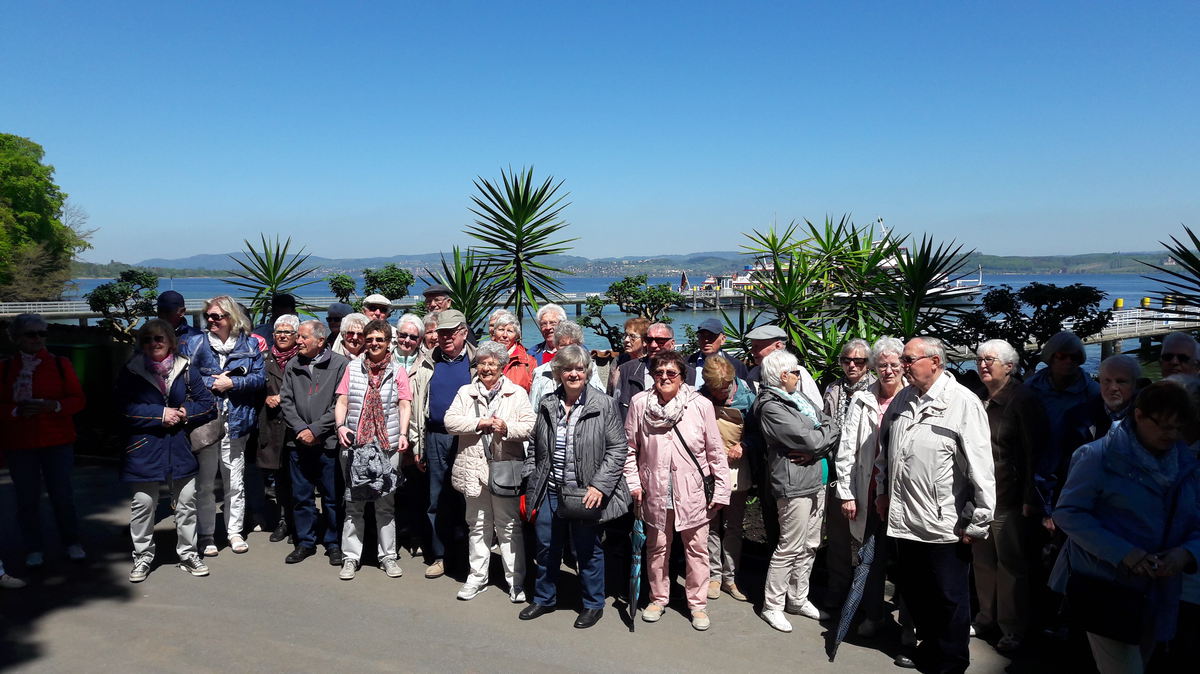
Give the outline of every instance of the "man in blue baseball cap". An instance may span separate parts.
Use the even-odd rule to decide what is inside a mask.
[[[722,346],[726,340],[722,323],[718,318],[710,318],[701,322],[697,327],[697,339],[700,349],[687,357],[686,362],[695,368],[695,380],[690,382],[694,387],[698,388],[703,384],[701,372],[707,359],[713,357],[722,357],[729,361],[733,367],[737,378],[743,381],[747,381],[748,371],[744,363],[722,351]]]
[[[201,334],[201,330],[187,322],[185,298],[178,292],[173,290],[166,290],[157,297],[157,316],[172,325],[180,343],[191,336]]]

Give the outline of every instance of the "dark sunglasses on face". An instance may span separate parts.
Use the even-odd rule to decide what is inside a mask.
[[[26,331],[22,333],[23,336],[29,338],[40,338],[45,339],[48,335],[48,331],[44,330],[38,331]]]
[[[673,337],[646,337],[645,341],[659,345],[664,345],[673,339]]]
[[[384,312],[388,311],[391,307],[386,307],[382,305],[368,305],[364,308],[369,311],[379,311]]]
[[[158,334],[160,335],[149,335],[141,337],[141,344],[158,343],[167,343],[167,336]]]
[[[852,363],[857,366],[861,367],[865,366],[868,360],[867,358],[861,358],[841,357],[839,362],[843,365],[848,365]]]
[[[384,344],[388,343],[389,339],[382,337],[369,337],[365,339],[365,343],[372,344],[376,343],[380,344]]]
[[[218,322],[224,319],[226,316],[225,314],[217,313],[205,313],[204,316],[209,322]]]
[[[397,339],[406,339],[416,341],[422,338],[418,335],[409,333],[398,333]]]
[[[669,380],[677,379],[680,375],[678,371],[662,369],[652,371],[655,378],[665,378]]]
[[[360,331],[342,331],[341,335],[342,334],[345,339],[350,337],[357,338],[363,337],[363,333]]]
[[[1193,359],[1185,354],[1169,353],[1162,353],[1160,359],[1164,362],[1174,362],[1176,361],[1182,364],[1188,363]]]

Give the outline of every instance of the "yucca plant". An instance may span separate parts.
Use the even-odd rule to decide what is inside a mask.
[[[885,294],[886,306],[881,318],[882,325],[888,334],[906,340],[922,335],[951,335],[958,317],[976,308],[970,301],[953,296],[950,291],[952,284],[963,276],[962,271],[974,249],[963,253],[963,245],[953,242],[935,244],[931,237],[924,235],[914,251],[897,255],[895,266],[891,273],[891,289]]]
[[[477,337],[481,336],[489,314],[506,291],[505,286],[497,281],[493,266],[485,260],[480,260],[473,249],[468,249],[464,255],[456,245],[452,251],[452,262],[448,263],[443,254],[441,261],[441,274],[427,269],[428,278],[422,278],[429,285],[436,283],[444,285],[449,289],[452,306],[463,313],[469,327]]]
[[[474,224],[466,229],[467,233],[484,244],[477,251],[479,260],[489,263],[494,270],[497,282],[506,288],[505,305],[511,307],[519,320],[523,320],[525,313],[538,307],[540,301],[546,301],[551,293],[561,293],[562,284],[553,274],[567,273],[544,262],[544,257],[565,253],[573,239],[559,239],[560,233],[568,224],[559,216],[568,204],[562,201],[567,195],[557,196],[563,181],[555,183],[553,177],[549,177],[539,185],[534,184],[532,166],[519,172],[502,170],[500,186],[481,177],[474,182],[480,194],[471,198],[476,207],[469,210],[477,216]]]
[[[1144,275],[1143,278],[1160,283],[1166,287],[1160,292],[1162,311],[1179,315],[1188,318],[1200,318],[1200,311],[1194,307],[1200,307],[1200,256],[1196,252],[1200,247],[1200,240],[1186,224],[1183,228],[1191,247],[1175,236],[1171,236],[1171,243],[1160,242],[1176,263],[1170,268],[1146,262],[1141,263],[1165,275],[1165,277]]]
[[[271,297],[277,294],[295,294],[300,288],[320,282],[320,278],[304,279],[316,271],[316,267],[304,267],[310,255],[304,253],[303,247],[294,253],[290,252],[290,237],[281,244],[277,235],[273,241],[269,241],[264,234],[260,234],[262,247],[256,250],[249,240],[245,240],[245,261],[233,255],[228,257],[242,269],[230,271],[236,279],[226,279],[226,282],[249,294],[242,297],[248,304],[252,319],[256,324],[269,318]]]

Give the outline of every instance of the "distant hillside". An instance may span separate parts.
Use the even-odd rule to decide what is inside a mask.
[[[982,265],[984,273],[994,274],[1015,273],[1052,273],[1075,274],[1122,273],[1147,273],[1151,271],[1142,261],[1160,265],[1168,262],[1168,257],[1162,252],[1135,252],[1133,253],[1096,253],[1066,256],[1001,256],[978,254],[972,255],[968,266],[973,267]]]

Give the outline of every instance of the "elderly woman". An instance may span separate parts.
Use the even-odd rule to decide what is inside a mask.
[[[510,600],[514,603],[524,603],[525,554],[518,497],[522,467],[526,458],[525,442],[533,431],[535,417],[525,390],[502,373],[509,360],[509,348],[500,339],[481,343],[476,352],[476,379],[459,389],[446,414],[445,423],[448,432],[458,437],[458,453],[451,471],[451,485],[465,496],[468,528],[469,576],[457,595],[459,600],[468,601],[487,588],[491,555],[490,549],[493,533],[498,541]]]
[[[181,350],[203,377],[205,384],[215,396],[220,414],[220,438],[206,446],[193,448],[199,461],[197,484],[198,530],[203,556],[215,556],[219,553],[214,541],[216,512],[214,485],[216,474],[220,471],[224,489],[223,514],[228,541],[233,552],[244,553],[249,549],[242,533],[245,508],[244,473],[244,454],[246,442],[257,423],[259,400],[265,385],[264,359],[257,342],[251,335],[251,324],[246,315],[230,296],[218,296],[207,301],[204,314],[208,329],[207,334],[194,337]]]
[[[520,323],[512,313],[506,310],[499,310],[492,315],[494,319],[490,331],[492,339],[500,343],[508,349],[508,355],[503,367],[503,375],[511,382],[521,387],[528,393],[532,385],[534,371],[538,366],[536,360],[528,354],[520,341],[521,337]]]
[[[1183,443],[1182,431],[1191,424],[1197,414],[1185,389],[1174,381],[1161,381],[1146,388],[1136,399],[1133,414],[1103,437],[1078,449],[1054,514],[1055,524],[1069,537],[1050,576],[1050,588],[1066,594],[1073,618],[1086,631],[1099,672],[1141,672],[1158,642],[1170,640],[1175,634],[1183,573],[1195,573],[1200,555],[1200,464]]]
[[[530,398],[532,405],[536,410],[541,399],[556,388],[560,384],[550,362],[539,366],[533,371]],[[561,347],[574,344],[583,347],[583,335],[582,328],[577,324],[569,321],[560,323],[554,328],[553,337],[556,343]],[[604,389],[594,369],[594,363],[589,376],[589,385],[603,393]]]
[[[351,360],[361,357],[365,351],[365,343],[363,330],[370,319],[364,314],[358,312],[349,314],[342,319],[339,334],[332,346],[333,352],[344,356]]]
[[[555,330],[558,325],[567,321],[566,314],[562,307],[556,304],[549,303],[541,306],[536,315],[536,322],[544,340],[527,351],[539,364],[548,364],[560,346],[556,343]]]
[[[423,352],[427,353],[431,352],[438,344],[438,338],[437,327],[440,317],[440,311],[431,311],[424,316],[424,335],[421,346]]]
[[[395,330],[393,352],[393,359],[399,367],[403,368],[407,374],[412,374],[416,366],[416,362],[420,355],[420,348],[423,342],[425,334],[425,325],[420,317],[411,313],[405,313],[395,322]]]
[[[191,367],[187,358],[177,354],[177,337],[172,326],[164,320],[154,319],[147,322],[137,334],[142,353],[135,354],[119,374],[115,393],[117,409],[123,414],[125,439],[120,472],[121,480],[129,484],[132,493],[130,529],[134,551],[129,580],[135,583],[145,580],[156,556],[153,533],[161,483],[165,482],[174,496],[175,508],[176,547],[180,568],[195,576],[206,576],[210,571],[197,552],[196,481],[199,465],[192,451],[186,428],[215,418],[217,414],[216,400],[205,384],[198,369]]]
[[[535,409],[536,421],[533,439],[533,453],[526,459],[526,470],[529,474],[523,516],[533,522],[537,540],[534,600],[518,616],[528,621],[555,610],[557,599],[557,580],[565,545],[571,545],[577,561],[583,607],[574,627],[589,628],[601,618],[605,602],[604,579],[604,555],[600,542],[602,524],[623,515],[629,508],[629,491],[621,476],[628,446],[616,400],[587,385],[593,374],[589,353],[579,345],[561,346],[552,364],[559,387],[541,399]]]
[[[759,422],[766,450],[772,491],[776,498],[779,518],[780,540],[770,560],[764,593],[762,617],[774,628],[788,633],[792,627],[783,614],[784,610],[817,620],[827,619],[828,615],[809,600],[809,580],[816,551],[820,543],[829,473],[827,458],[836,451],[840,431],[822,411],[818,403],[804,394],[799,387],[802,371],[795,356],[788,351],[778,350],[766,356],[762,364],[762,386],[752,411]]]
[[[1038,397],[1045,407],[1050,424],[1048,447],[1061,447],[1067,430],[1065,421],[1068,413],[1072,408],[1100,397],[1098,384],[1084,372],[1081,366],[1086,359],[1082,341],[1071,332],[1063,331],[1050,338],[1041,351],[1041,359],[1047,366],[1029,377],[1026,384]],[[1056,457],[1045,455],[1046,466],[1036,466],[1035,479],[1045,501],[1052,502],[1052,494],[1055,484],[1042,482],[1041,476],[1052,475]]]
[[[282,315],[273,323],[272,344],[264,355],[265,399],[259,421],[258,445],[255,460],[258,467],[263,470],[267,496],[273,498],[279,510],[277,525],[269,537],[270,542],[279,542],[288,537],[292,531],[291,514],[291,494],[290,471],[286,463],[286,451],[284,447],[287,431],[282,415],[280,392],[287,364],[299,351],[297,332],[300,322],[298,315]]]
[[[83,410],[86,400],[70,360],[49,353],[46,347],[47,324],[38,314],[19,314],[9,323],[9,335],[18,348],[17,355],[0,362],[0,437],[16,495],[16,510],[19,529],[27,551],[26,566],[34,569],[44,564],[44,546],[39,514],[40,493],[44,482],[54,514],[59,539],[71,561],[83,561],[86,556],[79,539],[71,477],[74,455],[73,446],[76,436],[73,415]]]
[[[619,366],[631,360],[636,360],[646,356],[646,334],[650,324],[648,319],[641,317],[634,317],[625,321],[622,339],[623,350],[611,368],[608,389],[610,393],[617,384]]]
[[[351,361],[336,389],[335,420],[341,448],[340,461],[348,485],[350,465],[355,448],[373,442],[383,449],[394,471],[399,471],[400,454],[407,449],[412,395],[406,370],[396,365],[389,352],[392,341],[391,326],[383,319],[374,319],[363,327],[365,348],[364,357]],[[339,578],[352,581],[361,565],[367,501],[355,499],[347,488],[341,546],[343,557]],[[401,577],[394,519],[395,491],[373,500],[377,537],[379,567],[391,578]]]
[[[1019,648],[1026,633],[1030,610],[1030,593],[1027,542],[1042,516],[1049,513],[1037,490],[1033,475],[1042,458],[1049,450],[1045,443],[1049,433],[1049,424],[1043,404],[1035,394],[1011,375],[1020,362],[1013,346],[1002,340],[994,339],[982,343],[977,351],[976,366],[987,393],[982,397],[988,417],[995,470],[996,506],[988,537],[972,543],[975,577],[979,608],[974,623],[977,634],[999,628],[1003,635],[995,646],[999,652],[1012,652]]]
[[[876,633],[884,617],[883,595],[889,547],[886,541],[883,524],[873,505],[875,500],[874,463],[879,454],[881,438],[879,432],[884,415],[895,396],[904,386],[901,358],[904,346],[899,339],[885,337],[877,340],[869,355],[869,363],[875,372],[875,380],[864,390],[857,391],[852,395],[842,426],[836,461],[834,496],[841,505],[835,508],[847,522],[850,540],[847,544],[847,554],[863,545],[873,536],[874,561],[867,578],[862,605],[864,619],[858,629],[859,636],[870,637]]]
[[[708,544],[710,575],[708,599],[718,599],[722,590],[738,601],[748,601],[736,584],[736,573],[741,557],[746,503],[752,484],[750,467],[743,448],[743,440],[750,410],[755,398],[746,382],[737,379],[733,365],[725,358],[707,359],[701,373],[704,384],[700,391],[713,405],[729,468],[730,500],[728,506],[720,510],[709,526]]]
[[[647,523],[647,564],[651,602],[641,615],[645,622],[657,622],[668,604],[670,584],[668,562],[672,536],[677,531],[684,547],[686,564],[685,591],[694,629],[707,630],[711,622],[707,612],[707,590],[709,575],[707,543],[710,519],[717,510],[729,504],[731,488],[725,446],[720,433],[713,404],[684,382],[686,363],[678,351],[662,351],[651,357],[648,370],[654,381],[653,389],[633,396],[625,424],[629,447],[624,470],[633,501],[641,506],[641,518]],[[706,492],[706,483],[711,478],[713,487],[711,499]]]

